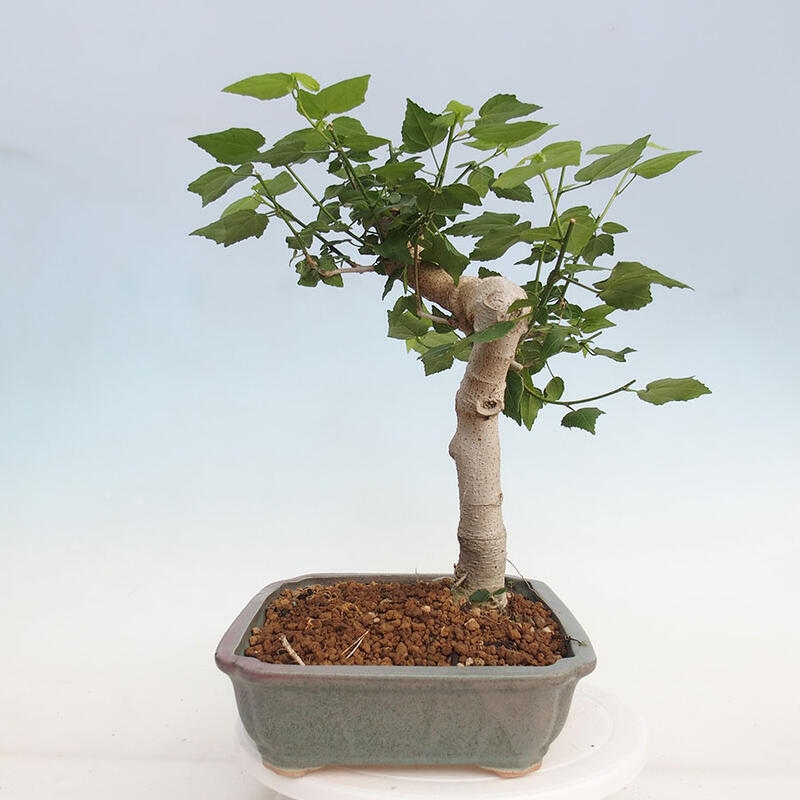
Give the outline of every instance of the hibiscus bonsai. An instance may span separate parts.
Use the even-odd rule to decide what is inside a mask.
[[[388,333],[417,354],[427,375],[465,361],[467,367],[456,396],[457,429],[449,447],[457,468],[460,508],[454,588],[476,604],[505,606],[506,533],[502,518],[498,418],[501,413],[530,430],[542,410],[561,409],[561,425],[593,433],[602,410],[593,403],[612,394],[630,393],[653,405],[697,397],[710,391],[693,377],[660,379],[634,389],[634,380],[586,399],[570,399],[552,361],[569,353],[624,362],[633,349],[607,350],[598,343],[603,330],[615,325],[618,313],[642,308],[652,301],[651,287],[688,288],[685,284],[634,260],[614,261],[617,239],[628,230],[609,215],[616,199],[631,188],[668,172],[697,151],[666,151],[643,136],[631,142],[585,149],[575,140],[533,144],[555,127],[534,117],[541,108],[509,94],[493,95],[478,110],[453,100],[437,114],[408,99],[399,142],[370,133],[350,112],[364,102],[370,76],[354,77],[325,87],[302,72],[256,75],[228,86],[224,91],[261,100],[289,98],[303,122],[298,130],[268,138],[253,129],[236,127],[191,138],[218,163],[188,186],[206,205],[243,186],[247,192],[226,207],[219,218],[192,233],[228,246],[276,227],[284,233],[300,286],[343,287],[345,278],[366,273],[381,276],[384,298],[389,298]],[[514,282],[501,273],[511,262],[524,268],[525,281]],[[585,204],[584,196],[603,198],[595,209]]]

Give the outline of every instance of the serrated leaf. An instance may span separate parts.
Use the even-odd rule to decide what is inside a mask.
[[[207,152],[219,162],[225,164],[242,164],[259,159],[259,148],[265,143],[265,139],[259,132],[245,128],[231,128],[226,130],[214,133],[195,136],[189,139]]]
[[[426,376],[447,370],[452,367],[455,359],[460,357],[471,349],[469,344],[452,331],[441,333],[431,331],[415,340],[408,340],[407,346],[419,352]]]
[[[607,233],[601,233],[592,236],[580,252],[583,259],[591,266],[597,258],[603,255],[613,255],[614,251],[614,241],[612,236]]]
[[[339,114],[350,110],[360,105],[364,102],[370,76],[363,75],[338,82],[320,90],[315,94],[311,94],[302,90],[298,91],[298,104],[311,116],[315,119],[321,119],[331,114]]]
[[[196,235],[208,238],[226,247],[250,237],[259,238],[263,233],[267,225],[268,217],[249,209],[241,209],[208,225],[194,231],[189,235]]]
[[[493,184],[493,188],[508,189],[518,186],[550,169],[580,164],[581,146],[579,141],[555,142],[543,148],[541,152],[526,159],[529,163],[514,167],[502,173]]]
[[[503,122],[511,119],[529,115],[541,109],[539,105],[520,102],[514,94],[497,94],[485,102],[479,110],[479,115],[482,119],[498,122]]]
[[[581,311],[580,319],[574,321],[584,334],[589,334],[610,327],[615,327],[615,323],[609,320],[607,317],[617,309],[607,304],[603,304]]]
[[[592,407],[586,407],[568,413],[561,419],[561,425],[568,428],[578,428],[589,432],[594,435],[596,426],[597,419],[604,413],[601,409]]]
[[[416,299],[409,296],[401,296],[396,302],[393,308],[387,312],[388,320],[388,337],[404,340],[416,338],[424,335],[430,328],[430,322],[416,315]]]
[[[489,188],[498,198],[510,200],[516,202],[535,202],[529,185],[523,184],[510,188],[498,188],[492,183]]]
[[[636,140],[630,144],[611,154],[598,159],[576,172],[574,178],[578,181],[596,181],[617,175],[635,164],[646,147],[650,137],[647,135]]]
[[[411,178],[425,165],[421,162],[413,159],[402,161],[391,161],[373,170],[374,175],[391,187]]]
[[[670,288],[692,288],[685,284],[668,277],[637,262],[618,262],[607,279],[594,284],[599,291],[599,298],[607,304],[619,309],[630,310],[638,309],[648,304],[653,300],[650,288],[653,283]]]
[[[682,162],[693,155],[697,154],[702,151],[679,151],[665,154],[642,162],[636,165],[632,170],[633,173],[645,179],[650,179],[669,172]]]
[[[202,199],[203,207],[224,195],[228,190],[241,181],[252,175],[252,167],[249,163],[240,166],[234,171],[226,166],[216,167],[204,174],[188,185],[188,190],[199,195]]]
[[[455,100],[451,100],[446,107],[446,111],[451,112],[454,116],[455,120],[458,125],[463,125],[467,117],[475,110],[470,106],[461,103]]]
[[[332,119],[331,126],[340,144],[349,149],[359,152],[366,152],[389,143],[388,139],[368,134],[360,121],[354,118],[344,116]]]
[[[320,162],[324,161],[330,156],[330,145],[327,139],[317,130],[309,128],[292,132],[281,138],[269,149],[262,154],[258,160],[269,164],[274,167],[285,166],[304,162],[310,159]]]
[[[222,213],[220,218],[223,218],[240,210],[245,209],[255,210],[261,204],[261,200],[257,196],[249,195],[235,201],[228,205]]]
[[[490,230],[479,238],[470,257],[476,261],[493,261],[500,257],[509,249],[516,244],[530,242],[526,236],[531,227],[528,221],[514,225]]]
[[[447,137],[448,129],[436,124],[437,115],[430,112],[408,99],[406,106],[406,111],[401,130],[404,148],[409,153],[421,152],[432,148]]]
[[[677,379],[668,378],[651,382],[646,385],[645,389],[637,391],[638,396],[645,401],[657,405],[675,401],[687,401],[711,393],[711,390],[699,381],[692,377]]]
[[[252,76],[225,87],[222,91],[256,98],[261,100],[276,99],[289,94],[294,86],[295,76],[285,73],[272,73]]]
[[[471,220],[467,220],[455,224],[446,229],[447,235],[476,237],[484,235],[492,231],[510,228],[518,222],[519,214],[509,213],[485,212]]]
[[[507,149],[524,145],[540,137],[555,126],[539,121],[498,122],[486,122],[480,121],[468,132],[476,141],[472,142],[466,141],[468,145],[482,149],[500,148]]]

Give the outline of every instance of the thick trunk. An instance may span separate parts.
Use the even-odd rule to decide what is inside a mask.
[[[468,596],[477,590],[484,589],[492,593],[504,587],[506,556],[506,533],[501,510],[503,496],[500,481],[500,453],[498,417],[503,408],[507,373],[526,325],[523,320],[505,336],[492,342],[474,344],[456,399],[457,428],[449,449],[457,468],[460,504],[460,518],[458,532],[460,551],[455,569],[461,592]],[[502,277],[491,277],[482,279],[465,277],[456,286],[448,274],[431,266],[419,269],[417,288],[423,296],[450,311],[465,331],[480,331],[507,318],[507,309],[514,301],[527,297],[523,289]],[[505,605],[505,594],[493,595],[493,604]]]

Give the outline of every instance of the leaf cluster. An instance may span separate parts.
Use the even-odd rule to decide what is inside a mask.
[[[439,372],[468,357],[473,344],[504,336],[523,316],[529,324],[507,382],[504,413],[529,430],[545,404],[566,408],[561,424],[593,432],[601,410],[588,404],[610,394],[631,390],[633,382],[591,398],[564,400],[564,382],[550,367],[555,356],[572,353],[624,362],[633,349],[607,350],[596,343],[603,330],[615,326],[612,313],[643,308],[653,300],[652,287],[689,288],[639,261],[612,261],[625,225],[608,218],[615,200],[636,181],[648,181],[669,172],[698,151],[664,151],[643,135],[629,143],[605,145],[584,151],[580,141],[555,141],[540,147],[537,141],[556,126],[535,118],[541,107],[508,94],[495,94],[477,109],[454,100],[437,114],[408,99],[398,142],[369,132],[350,112],[364,102],[370,76],[357,76],[325,87],[305,73],[273,73],[249,77],[223,90],[261,100],[291,99],[303,124],[273,141],[250,128],[234,128],[190,138],[218,163],[188,186],[208,206],[243,184],[249,190],[224,208],[218,219],[192,232],[226,246],[251,238],[259,238],[273,221],[283,226],[300,286],[341,286],[346,273],[374,272],[385,276],[384,298],[397,287],[401,292],[388,314],[389,336],[405,341],[407,349],[418,353],[427,375]],[[441,309],[429,308],[414,290],[413,272],[421,261],[437,265],[457,282],[470,264],[477,263],[480,278],[497,273],[481,265],[505,261],[511,253],[530,273],[523,287],[528,297],[510,308],[514,318],[475,334]],[[710,391],[694,378],[657,380],[636,393],[643,400],[657,404],[696,397]],[[608,185],[608,201],[598,210],[576,201],[574,193],[595,184]],[[523,213],[543,206],[535,223]]]

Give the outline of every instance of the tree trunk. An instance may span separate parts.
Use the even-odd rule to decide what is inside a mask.
[[[457,469],[460,505],[458,536],[461,551],[455,569],[460,592],[467,596],[478,590],[486,590],[492,595],[490,603],[501,607],[505,605],[504,582],[506,570],[506,533],[501,510],[503,496],[500,481],[500,452],[498,417],[503,408],[507,373],[527,325],[523,320],[504,336],[494,341],[474,344],[456,399],[457,429],[448,449]],[[422,264],[417,272],[416,287],[423,296],[450,311],[465,332],[480,331],[508,318],[507,309],[514,301],[526,298],[526,293],[519,286],[501,277],[476,278],[464,277],[456,285],[444,270]]]

